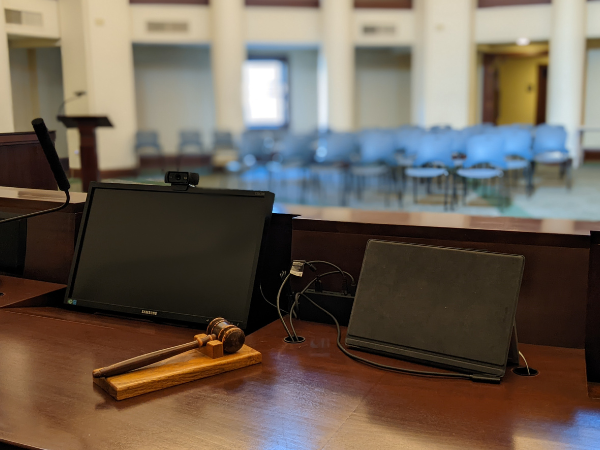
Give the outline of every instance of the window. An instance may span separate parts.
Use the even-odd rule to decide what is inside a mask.
[[[249,129],[282,128],[287,126],[289,118],[288,91],[288,70],[286,61],[281,59],[250,59],[245,62],[243,70],[243,86],[244,118],[245,126]]]

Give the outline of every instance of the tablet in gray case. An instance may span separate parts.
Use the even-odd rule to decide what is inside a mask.
[[[462,249],[372,240],[367,245],[346,339],[346,346],[469,373],[479,373],[502,377],[505,371],[524,265],[524,256]]]

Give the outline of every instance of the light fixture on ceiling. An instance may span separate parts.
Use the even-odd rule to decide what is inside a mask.
[[[530,44],[530,39],[529,39],[525,37],[521,37],[516,40],[516,44],[519,46],[526,46]]]

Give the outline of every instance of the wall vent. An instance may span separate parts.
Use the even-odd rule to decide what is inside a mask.
[[[392,24],[386,24],[388,25],[380,24],[367,24],[362,26],[363,35],[370,36],[392,36],[396,34],[396,26]]]
[[[4,9],[5,16],[5,20],[7,24],[41,27],[43,26],[43,14],[36,12],[23,11],[11,9]]]
[[[147,31],[151,33],[184,33],[188,32],[188,22],[152,22],[147,22]]]

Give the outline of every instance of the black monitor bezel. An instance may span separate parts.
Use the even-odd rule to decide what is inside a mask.
[[[190,187],[184,190],[164,185],[134,184],[91,182],[89,188],[85,205],[83,210],[64,300],[64,306],[84,309],[99,310],[116,313],[122,313],[128,316],[141,317],[155,321],[172,321],[205,325],[215,317],[185,314],[168,311],[162,311],[150,310],[154,314],[142,313],[143,308],[134,307],[87,300],[73,299],[72,294],[78,266],[80,259],[82,246],[95,193],[97,189],[103,189],[137,191],[169,192],[178,195],[199,195],[251,197],[262,197],[264,201],[265,213],[265,219],[262,236],[257,245],[252,267],[252,278],[248,290],[246,303],[242,321],[231,322],[244,330],[247,326],[251,300],[258,274],[260,257],[264,250],[274,202],[275,195],[268,191],[256,191],[198,188]],[[72,301],[76,300],[75,306]]]

